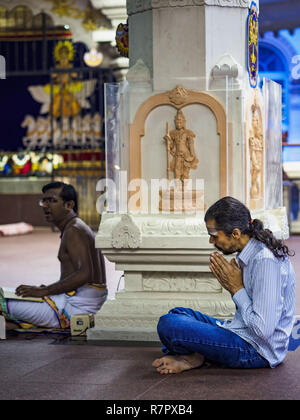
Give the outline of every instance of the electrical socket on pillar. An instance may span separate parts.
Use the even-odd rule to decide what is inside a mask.
[[[5,318],[2,316],[0,316],[0,340],[2,340],[6,339],[6,337]]]

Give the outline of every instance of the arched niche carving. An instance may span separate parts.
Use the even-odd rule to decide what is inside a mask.
[[[168,105],[177,110],[182,109],[187,106],[196,104],[205,106],[209,108],[215,116],[217,124],[217,131],[220,141],[220,154],[219,158],[220,166],[220,177],[219,181],[220,187],[220,198],[227,195],[227,144],[226,121],[226,114],[223,106],[217,99],[207,93],[189,90],[186,90],[179,85],[173,90],[158,94],[152,96],[142,103],[137,111],[133,122],[130,126],[130,154],[129,177],[129,181],[142,178],[142,148],[141,143],[142,139],[145,135],[145,127],[147,118],[152,111],[157,108],[163,106]]]

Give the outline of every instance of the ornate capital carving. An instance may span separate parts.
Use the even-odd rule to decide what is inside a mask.
[[[219,283],[214,279],[207,279],[204,274],[196,272],[197,273],[187,272],[182,273],[168,272],[151,272],[143,274],[143,290],[153,292],[191,292],[214,293],[219,293],[222,289]]]
[[[144,237],[187,236],[203,236],[207,237],[207,232],[205,224],[202,217],[190,216],[191,217],[184,216],[181,218],[177,216],[175,217],[167,217],[163,215],[150,216],[138,215],[131,215],[127,214],[122,216],[121,221],[119,215],[110,216],[104,213],[100,227],[100,233],[101,237],[112,237],[112,242],[118,244],[121,242],[121,237],[125,235],[125,231],[131,227],[137,229],[136,234],[138,238],[140,234]],[[116,248],[120,246],[112,246]]]
[[[219,78],[223,78],[227,76],[233,78],[237,78],[239,72],[238,67],[239,66],[235,65],[229,66],[228,64],[224,64],[221,66],[216,65],[213,69],[212,72],[212,77],[215,79]]]
[[[222,56],[213,68],[211,72],[211,78],[215,81],[219,81],[227,77],[234,79],[234,82],[237,88],[239,87],[242,79],[243,73],[243,67],[229,54],[225,54],[227,55]]]
[[[136,83],[137,82],[150,83],[151,79],[150,71],[148,67],[147,67],[142,59],[138,59],[136,63],[130,68],[126,76],[127,81],[130,82]]]
[[[130,15],[142,12],[149,10],[153,9],[152,8],[151,0],[127,0],[127,13],[130,17]]]
[[[207,5],[218,6],[229,7],[233,7],[248,8],[249,3],[248,0],[204,0],[203,3],[205,3]]]
[[[189,6],[200,5],[204,4],[204,1],[202,0],[152,0],[152,6],[153,8],[170,7],[182,7]]]
[[[115,248],[129,248],[133,249],[135,248],[139,248],[141,244],[141,233],[139,229],[133,221],[131,217],[127,214],[122,216],[121,220],[113,230],[112,233],[112,246]]]
[[[172,103],[176,105],[183,105],[186,101],[189,94],[184,88],[180,86],[176,86],[169,94],[169,98]]]
[[[127,11],[129,15],[142,12],[153,9],[165,8],[174,7],[199,6],[205,5],[210,6],[233,7],[248,8],[248,0],[127,0]]]

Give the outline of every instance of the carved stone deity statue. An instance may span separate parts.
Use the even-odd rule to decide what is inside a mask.
[[[196,169],[199,161],[195,154],[194,143],[195,134],[190,130],[186,129],[186,120],[182,111],[178,110],[174,120],[176,129],[169,131],[168,124],[167,125],[167,133],[164,138],[167,143],[168,171],[168,179],[170,179],[170,171],[174,172],[174,178],[179,180],[183,183],[185,179],[190,179],[190,169]],[[173,158],[171,165],[169,159],[171,154]]]
[[[262,123],[259,118],[257,108],[254,104],[252,107],[252,127],[249,134],[249,144],[251,167],[251,182],[250,195],[251,199],[257,199],[261,197],[261,190],[262,186],[260,182],[261,174],[263,166],[263,144]]]

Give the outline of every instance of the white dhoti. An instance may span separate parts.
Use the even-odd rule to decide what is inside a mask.
[[[6,319],[18,322],[22,327],[22,323],[31,324],[38,327],[57,328],[68,328],[70,324],[70,316],[76,314],[96,314],[106,300],[107,296],[107,289],[94,286],[85,285],[78,289],[75,295],[71,296],[64,294],[45,297],[45,302],[35,302],[9,299],[5,299],[0,306]]]
[[[20,323],[26,323],[41,327],[56,328],[60,328],[60,323],[58,318],[53,309],[45,302],[42,303],[38,302],[25,301],[19,300],[7,299],[7,313],[5,313],[5,317],[10,320]]]

